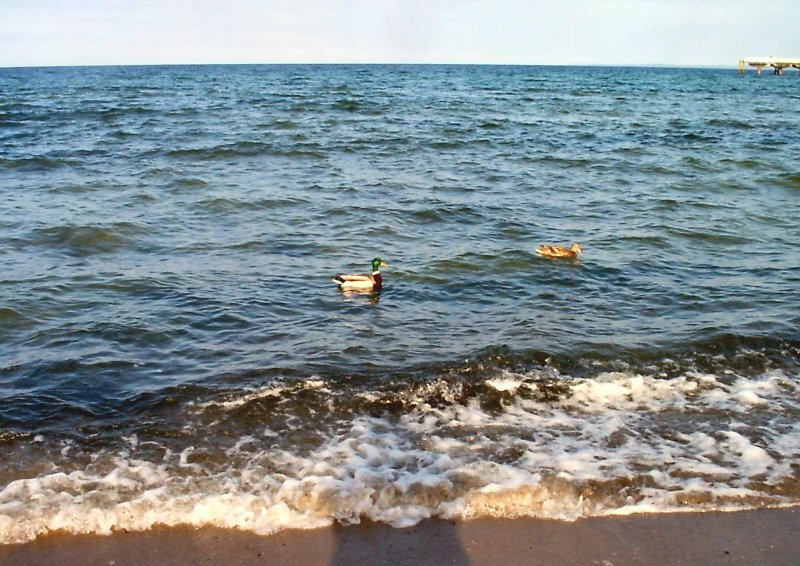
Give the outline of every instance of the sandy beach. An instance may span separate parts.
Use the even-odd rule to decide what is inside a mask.
[[[746,565],[797,566],[800,562],[800,509],[794,508],[721,513],[683,513],[586,519],[573,522],[531,519],[500,520],[486,519],[464,522],[431,520],[407,529],[395,529],[380,523],[302,531],[285,531],[270,536],[213,528],[167,528],[102,536],[51,535],[28,544],[0,546],[0,564],[33,566],[124,565],[150,566],[224,564],[228,566],[257,564],[330,565],[377,564],[406,565],[496,565],[533,564],[540,565],[595,564],[605,566],[646,565]]]

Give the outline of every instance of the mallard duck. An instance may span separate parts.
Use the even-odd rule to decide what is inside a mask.
[[[575,258],[582,253],[582,249],[580,243],[573,243],[569,248],[557,245],[542,245],[537,248],[536,252],[541,255],[552,258]]]
[[[388,264],[379,258],[372,259],[372,274],[341,274],[332,279],[343,290],[359,290],[363,291],[380,290],[382,286],[382,276],[380,272],[380,267],[388,267]]]

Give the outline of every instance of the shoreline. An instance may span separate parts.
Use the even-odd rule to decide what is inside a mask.
[[[288,530],[265,536],[243,531],[219,528],[164,527],[140,532],[123,532],[107,535],[51,534],[29,543],[0,545],[0,565],[61,566],[96,564],[124,566],[224,564],[230,566],[256,564],[329,565],[382,564],[405,565],[491,565],[532,564],[540,565],[593,564],[604,566],[647,564],[651,566],[767,564],[775,566],[800,564],[800,507],[724,512],[691,512],[587,518],[571,522],[543,519],[478,519],[470,521],[427,520],[413,527],[397,529],[384,524],[366,523],[355,526],[335,526],[312,530]]]

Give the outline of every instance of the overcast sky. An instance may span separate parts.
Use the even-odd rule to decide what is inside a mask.
[[[494,63],[499,64],[735,66],[741,57],[770,55],[800,58],[800,0],[237,0],[0,0],[0,67],[55,65],[228,63]]]

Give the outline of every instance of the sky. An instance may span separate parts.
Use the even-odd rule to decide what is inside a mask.
[[[0,0],[0,67],[86,65],[249,63],[429,63],[571,65],[649,65],[735,67],[740,58],[750,56],[800,57],[800,0]]]

